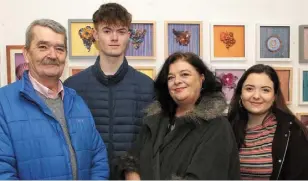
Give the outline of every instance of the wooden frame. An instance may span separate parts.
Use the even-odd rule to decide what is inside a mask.
[[[192,52],[193,52],[201,57],[202,57],[203,53],[202,54],[203,48],[203,30],[202,26],[203,26],[201,21],[165,21],[165,38],[164,36],[165,42],[165,58],[166,58],[171,54],[177,51]],[[176,32],[179,35],[175,35]],[[174,27],[174,32],[173,33],[173,29]],[[178,28],[177,31],[175,28]],[[182,41],[177,41],[180,40]]]
[[[69,58],[72,59],[80,59],[95,58],[98,56],[99,52],[97,48],[97,46],[93,36],[93,31],[94,25],[91,19],[68,19],[68,36],[69,54]],[[83,33],[81,32],[88,32],[88,34]],[[85,36],[82,39],[81,36]]]
[[[299,85],[299,105],[308,105],[308,67],[304,68],[299,68],[299,83],[298,81]],[[305,78],[304,76],[305,73]],[[305,92],[305,96],[304,94]]]
[[[211,45],[211,61],[226,61],[230,62],[237,61],[246,61],[248,53],[247,48],[248,41],[247,38],[248,36],[247,31],[247,27],[248,26],[243,23],[214,23],[210,25],[211,35],[210,33]],[[229,32],[233,32],[232,33],[230,37],[228,36],[229,39],[224,41],[220,38],[230,35]],[[236,41],[231,42],[228,40],[233,39]]]
[[[19,65],[26,62],[23,56],[23,52],[22,50],[24,46],[25,45],[7,45],[6,48],[7,66],[7,84],[9,84],[16,81],[16,64],[17,66]],[[26,70],[25,68],[23,71]],[[17,58],[19,59],[16,59]]]
[[[304,113],[303,112],[299,113],[296,113],[296,116],[300,122],[301,121],[304,125],[304,127],[305,125],[307,129],[308,127],[308,112]],[[303,118],[303,117],[305,117],[304,121]]]
[[[292,104],[292,99],[293,81],[293,68],[291,67],[274,67],[273,65],[273,67],[277,73],[280,81],[281,89],[283,95],[287,105]],[[288,78],[284,77],[286,76],[285,72],[290,72],[288,73],[287,74]],[[287,82],[282,82],[282,80],[285,81],[289,81]],[[285,92],[286,90],[286,88],[288,88],[287,92]]]
[[[291,35],[291,30],[292,30],[290,25],[280,24],[258,24],[256,30],[256,46],[256,60],[259,61],[283,62],[287,62],[292,60],[291,54],[293,47],[290,46],[292,45],[294,41]]]
[[[156,22],[152,21],[133,21],[130,28],[131,30],[130,42],[129,43],[126,52],[126,58],[129,59],[138,59],[136,60],[143,59],[141,60],[148,59],[156,59]],[[136,35],[135,31],[131,31],[134,29],[138,29],[139,31],[140,32],[144,32],[139,28],[143,28],[143,30],[146,30],[144,34],[140,33],[141,34],[143,38],[141,39],[138,37],[132,35]]]
[[[308,25],[300,25],[299,28],[299,63],[308,63]]]
[[[222,89],[228,104],[230,103],[231,99],[232,98],[236,87],[239,80],[243,74],[247,69],[245,66],[232,66],[234,67],[227,66],[229,67],[223,66],[225,67],[219,66],[215,66],[214,68],[213,66],[215,76],[219,78],[221,80],[223,87]],[[233,81],[228,81],[228,80],[232,80]],[[224,80],[225,78],[225,82]]]
[[[89,67],[90,66],[70,66],[69,69],[69,76],[72,76]]]
[[[148,76],[152,79],[154,80],[156,75],[156,71],[154,66],[133,66],[136,70],[141,72]]]

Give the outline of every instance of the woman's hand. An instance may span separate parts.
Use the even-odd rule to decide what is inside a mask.
[[[140,180],[140,175],[136,172],[129,172],[125,173],[125,180]]]

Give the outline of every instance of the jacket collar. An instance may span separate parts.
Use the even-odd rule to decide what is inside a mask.
[[[37,94],[30,80],[29,76],[29,72],[28,70],[24,72],[22,77],[20,81],[21,82],[21,86],[19,91],[20,95],[27,99],[28,100],[36,104],[40,107],[43,112],[51,117],[54,117],[53,113],[50,110],[40,97]],[[64,90],[63,91],[65,92],[63,100],[64,106],[65,107],[64,112],[67,116],[71,109],[73,104],[74,96],[76,95],[76,91],[72,89],[70,89],[64,86]]]
[[[98,56],[94,65],[92,69],[93,72],[98,81],[105,85],[112,85],[116,84],[123,79],[126,74],[128,70],[128,63],[125,57],[124,58],[123,62],[117,71],[114,75],[105,75],[103,71],[101,70],[100,63],[100,56]]]
[[[200,120],[202,120],[207,121],[224,115],[224,110],[226,109],[227,105],[226,101],[222,93],[212,93],[214,94],[207,95],[203,95],[201,98],[199,103],[197,104],[193,110],[189,112],[185,115],[181,117],[188,121],[192,122],[195,124],[200,124]],[[160,114],[162,110],[161,109],[160,103],[157,101],[155,101],[145,110],[146,114],[146,116],[150,116],[158,114]]]

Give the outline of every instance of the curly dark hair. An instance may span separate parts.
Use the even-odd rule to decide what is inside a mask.
[[[170,65],[174,63],[179,60],[184,60],[195,68],[200,75],[203,74],[205,78],[202,85],[202,90],[200,96],[201,97],[206,94],[209,94],[217,92],[222,92],[222,85],[220,81],[214,74],[205,64],[199,56],[193,53],[189,52],[175,52],[169,56],[166,60],[159,73],[154,83],[155,90],[157,98],[162,108],[162,113],[172,119],[175,115],[177,105],[170,95],[168,87],[168,77]]]
[[[130,27],[132,19],[132,15],[128,12],[126,8],[125,9],[122,5],[115,3],[105,3],[107,4],[102,4],[98,10],[94,13],[92,18],[95,28],[97,29],[98,24],[102,22],[108,25],[118,25],[126,27]]]

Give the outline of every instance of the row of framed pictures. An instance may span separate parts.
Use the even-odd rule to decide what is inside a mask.
[[[225,95],[228,102],[229,103],[236,87],[237,83],[243,74],[247,70],[244,68],[238,68],[234,69],[226,68],[219,67],[214,70],[215,74],[221,81],[223,85],[223,91]],[[278,75],[280,80],[281,88],[284,98],[287,104],[292,104],[293,77],[293,67],[274,67]],[[308,105],[308,67],[306,68],[299,68],[299,100],[298,105]],[[145,66],[139,66],[134,68],[152,78],[155,79],[156,74],[155,67]],[[75,67],[69,67],[69,76],[73,75],[83,70],[88,67],[82,67],[79,66]]]
[[[218,23],[210,25],[211,39],[211,61],[217,61],[226,60],[231,62],[247,60],[247,48],[248,40],[247,25],[243,24]],[[294,42],[291,35],[291,25],[284,25],[258,24],[256,30],[257,34],[256,61],[292,61],[291,52],[294,47],[290,45]],[[185,51],[193,52],[202,57],[203,40],[202,36],[203,32],[202,28],[203,26],[201,21],[165,21],[165,57],[177,51]],[[98,53],[97,45],[93,36],[94,26],[91,19],[68,19],[69,41],[69,59],[83,59],[96,57]],[[156,22],[152,21],[133,21],[130,30],[131,34],[130,41],[126,54],[128,59],[141,59],[145,60],[152,59],[156,59]],[[308,49],[308,25],[299,25],[299,63],[308,63],[308,51],[303,51]]]
[[[9,83],[13,82],[19,78],[22,74],[23,70],[27,68],[22,52],[22,45],[10,45],[6,47],[7,63],[7,82]],[[221,79],[223,84],[224,90],[227,100],[230,100],[237,83],[243,73],[245,72],[246,68],[242,68],[230,69],[230,67],[226,68],[220,68],[215,68],[215,75]],[[288,104],[292,103],[293,76],[293,67],[274,67],[278,74],[280,79],[283,93],[284,97]],[[305,68],[299,68],[299,83],[298,81],[299,89],[299,105],[308,105],[308,67]],[[134,67],[144,73],[153,79],[155,78],[155,67]],[[87,67],[69,67],[69,75],[73,75],[81,70],[85,69]]]

